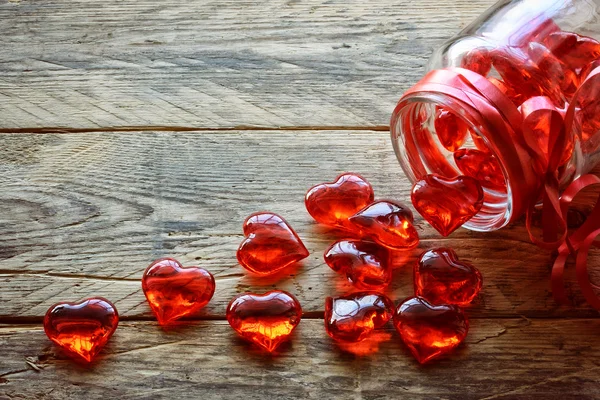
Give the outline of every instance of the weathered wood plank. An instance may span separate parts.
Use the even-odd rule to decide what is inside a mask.
[[[433,2],[426,0],[391,2],[386,0],[368,1],[281,0],[271,1],[163,1],[141,0],[126,4],[118,0],[54,0],[41,2],[22,0],[0,2],[0,128],[31,127],[55,127],[90,128],[120,126],[159,126],[227,127],[243,125],[272,126],[343,126],[387,125],[393,106],[401,94],[423,74],[423,67],[433,48],[462,28],[492,4],[494,0],[465,0]]]
[[[471,320],[471,332],[456,353],[422,368],[410,356],[391,327],[351,353],[341,350],[325,334],[322,320],[302,320],[291,344],[283,346],[279,354],[267,356],[238,339],[225,321],[205,321],[165,332],[154,324],[145,322],[126,322],[121,325],[95,364],[90,367],[82,367],[65,358],[47,339],[39,326],[5,326],[0,328],[0,399],[34,398],[57,399],[101,398],[187,398],[310,399],[348,398],[359,399],[394,398],[427,399],[435,398],[454,399],[596,399],[600,382],[598,373],[600,353],[597,343],[600,319],[551,320],[500,319]],[[26,364],[26,358],[42,369],[38,372]]]
[[[323,264],[322,253],[339,235],[315,225],[305,210],[302,196],[311,185],[332,179],[337,173],[351,170],[362,173],[374,186],[378,198],[394,198],[407,203],[410,186],[395,159],[387,132],[343,131],[282,131],[278,132],[238,131],[173,133],[163,132],[44,135],[28,134],[0,134],[0,284],[1,320],[39,320],[52,303],[100,294],[114,301],[124,318],[146,318],[150,315],[138,282],[143,270],[155,257],[174,256],[186,264],[198,264],[211,270],[217,278],[217,293],[203,316],[222,319],[227,302],[237,293],[248,290],[262,291],[275,286],[297,294],[307,312],[322,312],[324,297],[352,289],[345,281]],[[552,256],[532,245],[521,223],[489,235],[461,230],[444,240],[425,223],[418,222],[422,249],[442,245],[452,246],[461,256],[474,262],[484,272],[484,293],[472,314],[479,316],[593,316],[597,313],[582,303],[581,296],[575,295],[578,308],[558,307],[550,296],[548,280]],[[301,266],[273,279],[258,279],[247,276],[235,260],[235,251],[242,238],[240,225],[247,215],[258,210],[270,210],[284,215],[304,240],[312,254]],[[398,255],[396,275],[389,294],[395,301],[412,294],[411,266],[420,249],[406,256]],[[592,252],[590,265],[598,265],[600,254]],[[590,205],[593,192],[583,202]]]

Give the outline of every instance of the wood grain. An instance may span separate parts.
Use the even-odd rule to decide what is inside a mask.
[[[432,50],[491,5],[493,0],[465,0],[434,2],[423,0],[391,2],[387,0],[365,1],[284,0],[262,1],[237,0],[203,1],[143,0],[125,3],[119,0],[0,1],[0,128],[86,128],[136,126],[228,127],[241,126],[362,126],[387,125],[392,108],[402,92],[417,81]]]
[[[425,399],[437,398],[452,399],[595,399],[600,385],[597,338],[600,323],[599,319],[548,320],[544,319],[488,319],[471,321],[471,330],[465,343],[449,357],[424,367],[419,366],[408,353],[391,327],[377,334],[373,340],[348,352],[341,349],[328,338],[320,320],[302,320],[290,344],[283,345],[278,355],[267,356],[238,338],[224,321],[205,321],[165,332],[151,322],[123,322],[96,363],[89,367],[80,366],[65,358],[59,350],[49,342],[38,325],[5,326],[0,328],[0,354],[4,355],[0,368],[0,399],[41,398],[47,399],[88,398],[159,399],[234,398],[263,399],[369,399],[392,398]]]
[[[124,318],[145,319],[151,316],[139,283],[142,272],[153,259],[172,255],[187,265],[196,264],[208,268],[217,278],[217,292],[201,318],[223,318],[226,304],[237,293],[250,290],[263,291],[276,286],[298,295],[306,312],[322,313],[325,296],[351,290],[351,286],[324,264],[322,253],[340,234],[317,226],[304,209],[303,195],[314,184],[333,179],[337,173],[351,170],[363,174],[374,186],[378,198],[393,198],[409,204],[410,186],[395,159],[387,132],[343,131],[269,131],[199,132],[166,132],[0,135],[0,179],[3,189],[0,195],[0,274],[0,321],[39,321],[51,303],[97,295],[112,299]],[[417,224],[422,240],[420,248],[408,254],[397,253],[395,278],[389,294],[396,301],[413,294],[411,270],[416,256],[424,249],[442,245],[454,247],[461,257],[473,261],[482,271],[485,279],[484,292],[472,314],[479,317],[594,316],[595,312],[585,305],[577,291],[572,291],[578,307],[557,307],[548,289],[552,256],[532,245],[522,224],[488,234],[461,230],[444,240],[417,216]],[[282,214],[304,240],[312,255],[302,264],[272,279],[257,279],[247,275],[235,260],[235,252],[242,239],[241,224],[246,216],[258,210],[269,210]],[[595,197],[593,191],[583,198],[583,211]],[[591,252],[590,265],[597,264],[599,253]]]

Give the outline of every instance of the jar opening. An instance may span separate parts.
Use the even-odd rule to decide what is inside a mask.
[[[470,175],[461,161],[457,154],[479,155],[486,160],[495,160],[495,180],[479,179],[484,192],[484,203],[479,213],[467,222],[463,227],[477,231],[488,231],[498,229],[508,224],[511,219],[513,211],[511,185],[505,165],[482,131],[483,127],[477,125],[464,106],[448,96],[435,93],[422,93],[408,96],[400,102],[392,117],[391,128],[392,140],[396,155],[407,177],[414,183],[426,174],[436,174],[446,178],[453,178],[460,175]],[[472,172],[477,173],[486,167],[479,164],[473,166]],[[477,159],[470,159],[471,164]]]

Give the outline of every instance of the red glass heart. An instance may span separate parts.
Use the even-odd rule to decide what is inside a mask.
[[[455,252],[448,248],[436,248],[424,252],[420,257],[414,268],[414,278],[415,294],[434,304],[453,304],[459,306],[465,306],[471,303],[481,290],[482,278],[478,269],[468,263],[459,261]]]
[[[538,43],[530,43],[528,47],[528,54],[539,70],[541,74],[541,78],[553,85],[558,85],[565,96],[569,98],[574,94],[578,87],[579,83],[577,74],[569,68],[544,46]]]
[[[376,292],[360,292],[345,296],[333,298],[327,296],[325,304],[325,328],[329,336],[338,341],[345,342],[358,342],[363,340],[369,336],[373,331],[385,325],[392,317],[394,310],[394,304],[390,299],[383,295]]]
[[[465,141],[468,128],[467,124],[459,117],[451,111],[437,106],[434,124],[436,133],[441,144],[449,151],[455,151],[463,145]]]
[[[503,192],[506,192],[506,185],[503,173],[500,164],[494,155],[474,149],[460,149],[453,154],[455,162],[460,171],[465,175],[476,179],[482,187]]]
[[[543,43],[546,37],[555,32],[559,32],[561,29],[552,18],[539,20],[536,18],[532,25],[527,27],[514,35],[511,35],[511,43],[517,46],[523,47],[532,42]]]
[[[170,258],[164,258],[154,261],[145,271],[142,278],[142,288],[152,310],[160,325],[167,325],[182,317],[195,314],[209,302],[215,292],[215,280],[211,273],[200,267],[183,267],[177,260]]]
[[[370,184],[363,178],[356,174],[350,173],[346,173],[337,177],[334,182],[318,184],[307,191],[305,198],[305,205],[310,215],[318,222],[327,225],[349,229],[348,218],[372,202],[374,198],[374,193]]]
[[[119,320],[118,313],[114,305],[106,299],[100,298],[90,298],[78,303],[58,303],[49,308],[44,319],[44,330],[49,339],[61,347],[69,356],[91,362],[106,344],[117,328]]]
[[[249,293],[240,295],[234,298],[227,307],[226,316],[231,327],[243,338],[258,345],[269,352],[273,352],[281,343],[287,340],[300,321],[302,314],[302,309],[300,304],[294,296],[284,291],[274,290],[261,295]]]
[[[600,58],[600,43],[593,38],[582,36],[572,32],[558,31],[547,36],[544,41],[545,46],[558,58],[568,65],[571,69],[576,70],[585,66],[589,63]]]
[[[399,250],[404,250],[413,248],[417,246],[419,242],[418,234],[413,225],[413,216],[411,211],[405,206],[395,202],[387,200],[381,200],[371,204],[348,219],[362,236],[369,238],[381,245],[388,248]]]
[[[237,259],[244,268],[258,275],[268,275],[279,271],[288,266],[305,258],[310,254],[296,233],[283,218],[276,214],[265,212],[261,212],[250,215],[243,224],[243,232],[246,237],[240,245],[237,251]]]
[[[554,82],[548,80],[546,74],[532,61],[530,56],[525,49],[506,47],[493,50],[490,54],[494,67],[500,75],[505,85],[514,93],[519,95],[519,101],[523,101],[528,98],[536,96],[546,96],[550,98],[558,105],[563,105],[564,99],[560,87]]]
[[[340,240],[331,245],[325,253],[324,257],[325,261],[330,268],[339,273],[345,274],[348,280],[357,288],[367,290],[375,290],[384,288],[391,282],[392,276],[392,271],[389,262],[390,257],[389,252],[385,248],[374,243],[361,240]]]
[[[484,48],[475,48],[466,54],[461,61],[461,67],[475,72],[483,76],[487,75],[491,69],[491,65],[492,65],[488,50]]]
[[[476,179],[465,176],[460,176],[450,179],[444,178],[434,174],[430,174],[417,181],[413,187],[411,195],[412,202],[416,210],[443,236],[447,236],[461,226],[479,212],[483,204],[483,189]]]
[[[441,139],[436,140],[436,135],[432,134],[429,128],[428,113],[424,108],[420,108],[415,117],[415,122],[408,118],[403,122],[405,130],[413,132],[414,140],[407,141],[407,146],[414,147],[414,151],[418,151],[421,156],[423,164],[429,168],[445,174],[452,174],[455,170],[448,164],[445,153],[443,155],[443,150],[439,145]],[[436,112],[440,109],[437,107]],[[445,135],[442,132],[442,137]]]
[[[423,364],[450,352],[460,344],[467,335],[469,326],[468,321],[463,313],[457,306],[449,305],[432,305],[424,299],[417,297],[411,297],[398,306],[393,318],[395,327],[402,339],[418,362]]]
[[[487,79],[495,86],[515,104],[515,106],[519,106],[526,99],[518,93],[512,88],[508,86],[501,80],[497,79],[493,77]],[[477,146],[481,150],[485,150],[478,146]]]

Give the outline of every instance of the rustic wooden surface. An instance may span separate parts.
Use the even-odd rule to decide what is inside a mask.
[[[412,294],[411,266],[420,250],[446,244],[482,269],[485,290],[470,310],[471,330],[466,343],[453,355],[422,368],[409,356],[391,327],[360,347],[346,350],[332,343],[322,329],[323,298],[352,288],[324,264],[321,253],[338,235],[313,223],[302,205],[306,188],[348,170],[362,173],[373,185],[378,197],[408,201],[409,186],[394,156],[386,124],[399,95],[420,77],[430,51],[493,3],[489,0],[430,1],[191,1],[12,1],[0,1],[0,296],[0,399],[159,398],[395,398],[422,399],[598,398],[600,321],[571,284],[572,307],[558,306],[551,298],[548,281],[552,257],[531,244],[521,222],[490,235],[460,230],[445,240],[419,219],[420,248],[409,254],[397,254],[394,280],[388,294],[397,302]],[[216,295],[197,320],[167,331],[156,327],[138,283],[143,270],[154,259],[164,255],[212,270],[217,280]],[[58,301],[74,301],[91,295],[111,298],[122,315],[121,325],[98,361],[89,368],[71,362],[45,338],[40,324],[47,307]],[[274,356],[265,356],[237,339],[224,320],[224,307],[236,293],[274,288],[289,290],[299,298],[306,314],[293,340]],[[312,254],[304,263],[274,278],[261,280],[247,276],[234,259],[244,217],[258,209],[282,213],[303,239]],[[583,194],[578,209],[585,215],[595,194]],[[592,266],[600,262],[597,251],[589,258]]]

